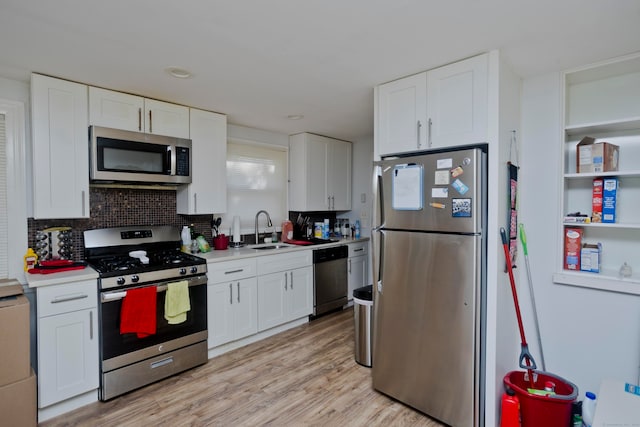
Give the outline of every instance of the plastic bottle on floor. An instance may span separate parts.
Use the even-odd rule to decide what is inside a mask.
[[[590,427],[592,426],[596,408],[596,395],[591,392],[586,392],[584,400],[582,404],[582,420],[585,427]]]
[[[507,388],[501,399],[501,406],[500,427],[521,427],[520,412],[520,403],[518,398],[516,395],[514,390]]]

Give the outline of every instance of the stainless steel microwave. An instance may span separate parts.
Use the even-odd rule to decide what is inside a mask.
[[[174,184],[186,184],[191,182],[192,146],[191,140],[187,139],[107,128],[92,125],[89,130],[90,142],[90,181],[95,182],[120,182]]]

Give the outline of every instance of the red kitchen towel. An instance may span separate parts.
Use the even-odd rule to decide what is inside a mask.
[[[122,302],[120,329],[120,334],[131,333],[136,333],[139,338],[143,338],[156,333],[156,299],[157,291],[156,286],[151,286],[128,290]]]

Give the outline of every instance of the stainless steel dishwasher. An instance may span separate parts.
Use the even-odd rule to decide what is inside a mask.
[[[345,245],[331,247],[313,250],[314,286],[314,306],[313,315],[314,317],[342,307],[347,304],[347,286],[348,274],[347,269],[348,247]]]

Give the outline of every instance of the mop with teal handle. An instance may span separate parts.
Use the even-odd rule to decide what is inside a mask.
[[[519,224],[519,234],[523,249],[528,281],[531,299],[534,321],[537,335],[537,339],[540,351],[540,359],[543,372],[546,371],[540,332],[536,306],[530,266],[529,261],[527,244],[526,235],[523,224]]]

